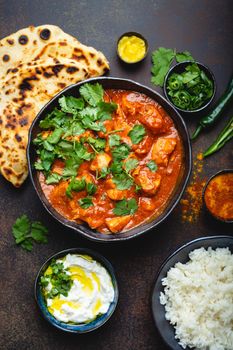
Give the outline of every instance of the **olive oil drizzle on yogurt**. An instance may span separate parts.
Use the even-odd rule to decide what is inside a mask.
[[[62,259],[58,259],[56,263],[63,263],[63,270],[71,281],[69,291],[65,295],[62,292],[51,299],[52,279],[47,283],[49,284],[43,286],[43,282],[45,278],[49,281],[49,276],[52,276],[52,267],[49,266],[42,277],[42,291],[46,301],[49,312],[57,319],[62,322],[81,323],[87,323],[95,319],[98,315],[106,313],[110,305],[114,298],[114,290],[110,276],[105,268],[99,263],[88,256],[84,255],[69,254]]]

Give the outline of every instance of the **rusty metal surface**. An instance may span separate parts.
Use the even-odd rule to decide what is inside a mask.
[[[136,240],[125,243],[110,245],[93,243],[83,239],[53,220],[42,206],[29,180],[19,189],[15,189],[0,177],[0,231],[1,235],[0,248],[1,263],[0,296],[0,348],[7,350],[46,350],[51,349],[102,350],[167,350],[166,346],[155,329],[151,315],[150,294],[154,279],[163,260],[180,245],[197,237],[219,234],[232,234],[232,226],[216,222],[208,217],[203,210],[196,223],[182,223],[180,205],[159,228]],[[84,43],[95,47],[104,52],[110,61],[112,76],[130,78],[152,87],[150,81],[151,51],[159,46],[175,47],[179,50],[189,50],[197,60],[209,66],[214,73],[217,81],[217,92],[215,100],[222,94],[232,73],[233,42],[232,21],[232,1],[196,0],[165,0],[161,1],[141,0],[130,1],[126,0],[111,1],[103,0],[80,1],[72,0],[40,0],[26,1],[0,0],[0,38],[31,24],[37,25],[45,23],[57,24]],[[35,304],[33,293],[33,284],[37,271],[48,256],[58,251],[70,247],[87,247],[97,250],[108,258],[115,268],[120,288],[120,300],[115,314],[104,327],[93,333],[80,336],[64,334],[48,325],[42,318]],[[15,246],[10,229],[16,218],[26,212],[30,218],[43,221],[48,227],[50,232],[48,245],[36,246],[32,253],[28,253]],[[140,31],[148,40],[150,49],[147,59],[137,67],[126,67],[118,61],[115,49],[116,40],[124,31]],[[204,161],[203,178],[223,168],[232,167],[233,152],[231,143],[219,152]],[[224,114],[218,124],[207,133],[203,134],[193,145],[194,157],[212,142],[225,123],[227,118],[233,113],[233,105]],[[198,116],[184,116],[190,132],[194,129]]]

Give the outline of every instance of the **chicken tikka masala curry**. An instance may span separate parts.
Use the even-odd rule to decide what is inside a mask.
[[[129,230],[161,214],[168,202],[179,180],[182,169],[183,159],[183,153],[181,139],[173,121],[162,107],[156,102],[142,93],[123,90],[104,90],[100,84],[93,84],[85,83],[79,90],[79,97],[65,96],[59,99],[59,106],[40,122],[41,133],[34,140],[38,155],[35,167],[39,172],[39,180],[46,198],[59,213],[67,219],[81,223],[85,222],[93,229],[106,234]]]

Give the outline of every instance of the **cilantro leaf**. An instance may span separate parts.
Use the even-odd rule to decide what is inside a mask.
[[[144,126],[140,125],[142,124],[138,124],[133,127],[133,128],[128,134],[130,137],[133,144],[137,144],[142,141],[143,137],[146,135],[146,131],[144,127]]]
[[[77,157],[73,157],[68,159],[67,159],[65,164],[65,168],[63,169],[62,176],[65,177],[72,177],[77,175],[77,170],[81,163],[81,160]]]
[[[77,110],[82,110],[84,107],[84,100],[81,98],[76,98],[72,96],[62,96],[58,101],[62,111],[67,113],[71,113],[72,114],[77,112]]]
[[[139,163],[137,159],[133,158],[131,158],[127,160],[124,165],[125,169],[126,172],[128,173],[137,167],[138,163]]]
[[[121,174],[115,174],[112,180],[116,185],[118,190],[124,190],[128,189],[132,186],[134,182],[133,180],[128,174],[124,173],[119,173]]]
[[[86,188],[88,195],[92,195],[96,193],[97,189],[97,187],[94,183],[90,182],[86,183]]]
[[[88,137],[86,140],[93,148],[96,153],[97,151],[97,153],[104,150],[106,145],[106,140],[101,138],[98,138]]]
[[[110,147],[119,146],[120,144],[120,136],[116,134],[112,134],[114,135],[109,135],[109,145]]]
[[[84,98],[84,100],[90,104],[90,105],[95,107],[100,102],[103,100],[104,91],[102,87],[99,83],[93,84],[85,83],[87,84],[82,85],[79,90],[80,95]]]
[[[98,105],[97,105],[99,109],[98,114],[98,120],[103,121],[108,120],[112,118],[111,115],[117,108],[117,104],[113,103],[107,103],[103,101],[99,102]]]
[[[70,192],[74,191],[78,192],[84,190],[86,186],[86,182],[84,178],[83,178],[80,180],[73,178],[72,179],[68,186],[66,190],[66,195],[70,198],[72,198],[72,193]]]
[[[74,150],[75,156],[79,158],[84,160],[88,160],[88,161],[92,159],[93,155],[92,153],[88,152],[87,148],[79,142],[75,142],[74,145]]]
[[[103,167],[99,173],[98,169],[96,172],[96,179],[98,180],[106,177],[109,173],[109,169],[107,167]]]
[[[26,250],[30,252],[31,250],[32,252],[33,246],[33,240],[30,238],[25,239],[21,244],[20,242],[21,247]]]
[[[31,228],[31,237],[38,243],[47,243],[48,241],[47,237],[46,236],[48,232],[48,229],[39,222],[35,222],[37,221],[33,222],[32,221]]]
[[[132,215],[137,211],[138,207],[137,203],[135,198],[133,198],[128,200],[124,199],[116,203],[114,210],[113,208],[113,213],[118,216]]]
[[[67,121],[67,117],[65,113],[62,111],[55,108],[55,109],[42,120],[41,120],[39,124],[40,128],[45,129],[49,129],[49,128],[53,129],[57,127],[59,127]]]
[[[114,160],[111,165],[110,167],[110,171],[114,174],[118,174],[123,172],[123,164],[122,162],[118,160]]]
[[[153,77],[152,75],[151,81],[153,84],[158,85],[162,87],[164,82],[164,79],[170,67],[171,63],[175,56],[175,51],[172,49],[168,49],[161,47],[153,52],[152,53],[152,58],[153,66],[151,70]]]
[[[179,63],[185,61],[194,61],[193,57],[191,56],[190,52],[186,51],[178,53],[176,53],[176,61]]]
[[[79,112],[79,115],[81,118],[82,123],[85,125],[85,117],[86,119],[86,120],[91,121],[97,121],[98,119],[98,109],[96,107],[92,107],[88,106],[83,109],[83,110]]]
[[[118,146],[116,146],[112,149],[112,153],[114,160],[121,160],[127,158],[130,152],[130,148],[127,144],[123,143]]]
[[[68,269],[65,269],[63,263],[57,262],[53,260],[49,267],[50,267],[52,271],[53,272],[47,275],[42,275],[40,278],[40,285],[43,290],[43,291],[47,298],[52,299],[57,296],[61,294],[65,296],[67,296],[69,291],[73,285],[73,281],[70,275],[67,273]],[[49,283],[53,287],[48,291],[43,289],[49,285]]]
[[[151,171],[156,172],[157,168],[157,164],[152,160],[150,160],[147,164],[147,166]]]
[[[91,206],[93,206],[92,197],[84,197],[86,198],[82,198],[78,200],[78,204],[82,207],[80,208],[86,209],[90,207]]]
[[[48,136],[46,140],[48,142],[51,144],[57,144],[59,141],[63,132],[64,131],[60,128],[58,128],[54,130],[53,133]]]
[[[33,241],[37,242],[38,243],[47,243],[47,238],[46,236],[48,232],[47,228],[41,224],[42,223],[36,221],[34,222],[30,222],[29,218],[25,214],[18,218],[17,218],[12,228],[12,232],[15,239],[16,244],[20,245],[22,248],[28,251],[31,251],[33,247]]]
[[[24,240],[26,235],[28,235],[30,231],[30,222],[28,217],[26,216],[28,215],[22,215],[21,217],[17,218],[17,219],[12,228],[13,235],[17,244],[18,244]]]
[[[48,184],[48,185],[57,183],[62,179],[62,175],[60,175],[56,173],[51,173],[51,174],[47,176],[46,180],[46,184]]]

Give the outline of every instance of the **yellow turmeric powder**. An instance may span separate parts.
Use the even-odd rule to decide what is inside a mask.
[[[203,170],[203,157],[202,153],[198,153],[193,163],[193,168],[192,177],[190,182],[181,200],[180,199],[181,209],[182,221],[191,223],[197,220],[199,216],[202,205],[202,192],[206,181],[200,177]]]

